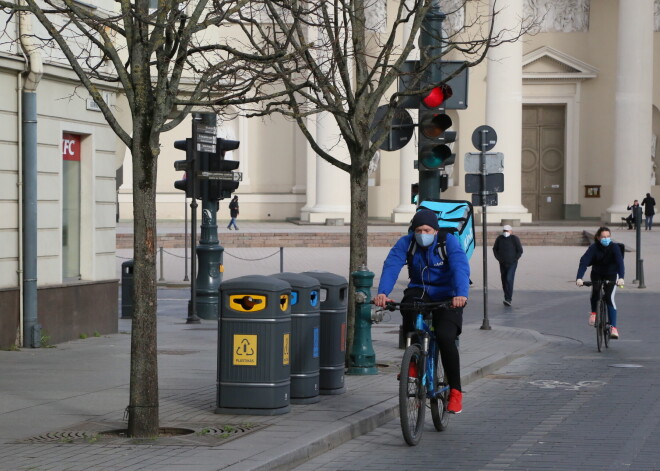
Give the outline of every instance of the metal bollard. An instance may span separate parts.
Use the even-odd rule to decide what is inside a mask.
[[[364,264],[359,270],[352,273],[353,283],[355,287],[355,320],[353,344],[349,356],[349,366],[346,374],[353,375],[373,375],[378,374],[378,370],[376,366],[376,356],[372,345],[371,326],[376,320],[372,317],[370,299],[371,301],[371,288],[373,284],[374,273],[369,271]]]
[[[638,288],[642,288],[640,289],[646,288],[644,280],[643,260],[644,259],[640,259],[639,262],[639,283]]]
[[[160,263],[160,276],[158,281],[164,281],[164,272],[163,253],[163,246],[159,247]]]

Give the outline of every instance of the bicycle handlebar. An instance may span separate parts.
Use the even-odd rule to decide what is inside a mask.
[[[383,309],[391,311],[400,310],[402,308],[406,308],[418,311],[429,312],[434,309],[441,308],[452,308],[452,301],[451,300],[447,301],[427,302],[417,301],[405,303],[395,302],[388,301]],[[373,304],[373,301],[370,302]]]
[[[615,284],[615,282],[610,280],[600,280],[598,281],[583,281],[583,286],[590,287],[595,283],[599,283],[607,285],[610,284]]]

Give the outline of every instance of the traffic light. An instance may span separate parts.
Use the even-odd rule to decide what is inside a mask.
[[[221,138],[217,138],[216,149],[216,154],[209,154],[208,169],[210,175],[215,173],[218,178],[209,179],[209,185],[208,196],[210,200],[219,200],[231,197],[231,194],[239,187],[241,174],[234,172],[240,165],[240,161],[229,160],[225,160],[225,152],[238,149],[240,142]],[[217,173],[224,172],[224,175]]]
[[[456,140],[456,132],[447,130],[452,126],[452,120],[444,111],[443,102],[452,96],[452,88],[445,84],[440,84],[429,91],[420,101],[419,108],[419,142],[418,153],[419,169],[424,170],[430,170],[441,169],[454,163],[456,157],[448,145]]]
[[[179,150],[184,150],[186,153],[186,160],[178,160],[174,162],[174,166],[175,170],[185,172],[183,179],[175,181],[174,187],[179,190],[185,191],[186,198],[193,198],[194,162],[194,152],[192,138],[188,138],[183,140],[174,141],[174,147]],[[197,197],[199,197],[199,190],[196,188]]]

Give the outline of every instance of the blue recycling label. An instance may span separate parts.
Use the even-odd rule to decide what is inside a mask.
[[[319,339],[320,341],[319,332],[319,328],[317,327],[313,329],[313,358],[315,358],[319,357]]]

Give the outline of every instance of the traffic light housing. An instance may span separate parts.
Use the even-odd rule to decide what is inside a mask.
[[[210,173],[217,172],[232,172],[238,169],[240,162],[232,160],[225,160],[225,153],[239,148],[240,141],[217,138],[215,154],[208,154],[208,170]],[[211,200],[220,200],[226,198],[230,198],[232,193],[236,191],[240,183],[240,179],[238,174],[234,174],[232,179],[213,179],[209,180],[208,191],[208,198]]]
[[[185,172],[183,179],[175,181],[174,184],[175,189],[181,190],[185,192],[187,198],[193,198],[193,182],[195,171],[195,165],[194,152],[192,138],[174,141],[175,149],[186,151],[186,160],[178,160],[174,162],[174,166],[175,170]],[[196,193],[197,198],[199,198],[199,190],[197,189]]]
[[[445,112],[443,102],[452,96],[451,87],[445,84],[439,84],[432,89],[420,100],[419,109],[419,140],[418,153],[419,169],[424,170],[442,169],[447,165],[455,163],[455,156],[448,145],[456,140],[456,132],[447,130],[452,126],[452,120]]]

